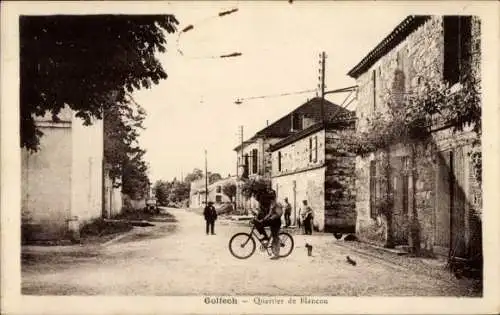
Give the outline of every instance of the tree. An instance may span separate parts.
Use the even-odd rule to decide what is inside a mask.
[[[169,202],[175,203],[176,202],[180,202],[189,199],[190,188],[189,184],[185,182],[176,181],[172,183],[172,186],[169,195]]]
[[[20,16],[20,124],[21,146],[33,151],[37,151],[42,133],[35,125],[34,116],[44,116],[48,111],[56,122],[59,111],[66,105],[76,112],[76,116],[84,120],[85,125],[91,124],[93,118],[102,119],[103,113],[117,105],[127,106],[132,101],[130,93],[141,88],[149,88],[168,76],[154,53],[166,51],[165,30],[168,34],[175,32],[178,22],[173,15],[55,15],[51,16]]]
[[[153,189],[155,197],[160,205],[167,205],[168,203],[168,199],[170,191],[172,184],[166,181],[158,180],[154,185]]]
[[[145,197],[149,188],[150,183],[147,174],[148,165],[144,162],[143,157],[145,151],[139,149],[135,154],[125,160],[122,166],[122,193],[129,195],[133,199],[140,199]]]
[[[253,197],[260,203],[265,200],[271,188],[271,183],[268,179],[262,178],[255,178],[257,179],[246,180],[243,182],[242,189],[242,195],[248,199],[249,198]]]
[[[208,175],[209,173],[209,184],[211,184],[218,181],[222,179],[222,176],[218,173],[210,173],[209,171]]]
[[[199,179],[203,178],[203,171],[197,168],[195,168],[192,173],[187,174],[184,180],[185,182],[190,183]]]
[[[233,182],[228,182],[223,185],[222,190],[225,195],[229,197],[231,202],[233,202],[233,198],[236,196],[236,192],[237,188],[235,183]]]

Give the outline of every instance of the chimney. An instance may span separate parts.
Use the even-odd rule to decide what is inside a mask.
[[[269,120],[266,120],[266,127],[269,126]]]

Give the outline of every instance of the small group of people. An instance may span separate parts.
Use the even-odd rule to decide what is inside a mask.
[[[279,251],[280,247],[278,235],[282,224],[281,218],[284,213],[285,225],[288,228],[291,224],[291,213],[292,207],[287,198],[284,199],[284,206],[280,204],[277,200],[276,192],[271,189],[259,197],[259,210],[253,222],[257,230],[262,236],[262,241],[267,243],[270,239],[266,232],[265,227],[270,227],[272,242],[272,249],[273,255],[270,259],[279,259]],[[302,225],[304,229],[304,234],[308,235],[312,235],[314,213],[311,207],[308,205],[307,200],[303,200],[303,210],[299,209],[298,223],[299,227]],[[212,202],[209,201],[203,212],[206,223],[206,234],[215,235],[214,228],[217,217],[217,212]]]
[[[314,217],[314,213],[312,209],[308,204],[307,200],[303,200],[303,210],[299,208],[299,214],[297,218],[297,223],[300,229],[301,225],[304,230],[304,234],[308,235],[312,235]],[[284,199],[285,205],[285,226],[288,227],[291,225],[291,219],[290,219],[292,207],[287,198]]]

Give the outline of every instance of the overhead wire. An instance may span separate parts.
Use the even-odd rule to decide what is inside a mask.
[[[201,25],[210,21],[211,20],[223,17],[234,13],[240,10],[238,7],[233,7],[235,8],[224,10],[219,12],[215,15],[207,17],[195,23],[185,26],[179,33],[176,40],[176,49],[181,56],[191,59],[215,59],[224,58],[237,57],[243,55],[240,52],[226,53],[218,55],[213,55],[201,56],[195,57],[186,55],[180,46],[180,42],[181,36],[185,33],[189,31],[195,30]]]
[[[315,89],[308,89],[310,90],[305,90],[293,92],[288,92],[276,94],[263,95],[259,96],[254,96],[241,98],[237,98],[235,102],[238,105],[242,103],[243,101],[257,99],[263,99],[279,97],[287,96],[304,94],[313,92],[317,92],[317,90]]]

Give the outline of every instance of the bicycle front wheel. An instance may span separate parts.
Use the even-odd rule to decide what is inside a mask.
[[[281,232],[279,233],[280,247],[280,251],[279,256],[282,257],[286,257],[290,255],[294,248],[294,242],[293,238],[289,233],[285,232]]]
[[[251,234],[241,232],[236,234],[230,239],[229,244],[229,250],[231,254],[235,257],[239,259],[245,259],[250,257],[255,251],[256,247],[256,243]]]

